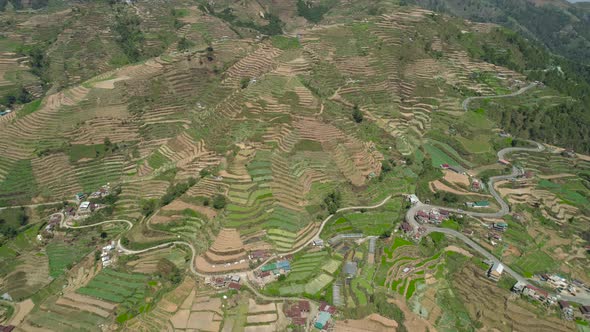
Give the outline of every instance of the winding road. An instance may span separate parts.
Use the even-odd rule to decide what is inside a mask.
[[[319,229],[313,237],[298,248],[291,251],[272,256],[254,268],[246,271],[220,273],[214,274],[206,273],[202,273],[196,270],[194,262],[197,254],[195,247],[191,243],[184,241],[171,241],[151,247],[139,250],[133,250],[125,248],[122,244],[120,238],[117,242],[117,249],[122,253],[127,255],[144,253],[150,251],[165,248],[174,245],[180,245],[187,246],[191,251],[191,264],[189,264],[191,272],[195,275],[202,278],[209,277],[221,277],[229,275],[239,275],[245,283],[243,284],[247,287],[258,297],[265,300],[310,300],[306,298],[294,297],[279,297],[269,296],[262,294],[249,282],[248,273],[256,271],[269,262],[280,257],[294,254],[302,250],[312,243],[314,240],[318,239],[323,229],[335,214],[331,214],[321,222]],[[65,220],[65,216],[62,212],[57,214],[61,216],[60,227],[72,229],[82,229],[99,226],[110,223],[125,223],[129,226],[127,230],[128,232],[134,225],[131,221],[123,219],[116,219],[104,221],[89,225],[75,226],[69,225]],[[390,195],[379,203],[371,206],[355,206],[338,209],[336,213],[353,210],[368,209],[375,209],[380,207],[387,203],[393,197]]]
[[[416,211],[436,208],[481,218],[501,218],[510,212],[510,208],[495,189],[493,184],[499,181],[514,179],[522,175],[522,169],[513,166],[511,174],[491,177],[487,184],[490,193],[500,206],[500,210],[493,212],[482,212],[466,211],[439,206],[425,204],[418,202],[407,211],[405,218],[414,228],[422,227],[426,228],[426,233],[439,232],[457,238],[463,242],[490,261],[500,263],[500,260],[464,234],[451,229],[441,228],[428,225],[421,225],[415,220]],[[195,269],[194,262],[197,254],[194,246],[187,241],[172,241],[141,250],[133,250],[124,248],[119,238],[117,244],[118,250],[124,254],[138,254],[175,245],[185,245],[192,251],[190,269],[193,274],[200,277],[210,277],[231,275],[240,275],[244,281],[245,286],[249,288],[258,297],[268,300],[298,300],[303,298],[293,297],[273,297],[261,294],[249,281],[248,274],[257,270],[269,262],[283,256],[297,253],[310,245],[313,241],[318,239],[325,226],[332,219],[333,213],[323,220],[315,235],[301,246],[288,252],[272,256],[257,266],[247,271],[216,274],[204,274]],[[512,147],[503,149],[497,153],[498,159],[504,159],[509,154],[520,151],[537,152],[543,151],[545,147],[541,144],[533,141],[527,141],[535,147]],[[468,97],[462,103],[463,110],[467,111],[471,100],[513,97],[523,93],[536,86],[536,83],[532,83],[514,93],[504,95]],[[125,223],[129,226],[127,232],[134,226],[130,220],[119,219],[109,220],[90,225],[76,226],[68,225],[65,221],[65,216],[60,213],[61,217],[60,225],[65,228],[78,229],[90,228],[109,223]],[[391,194],[380,203],[372,206],[356,206],[341,208],[336,212],[364,209],[375,209],[381,207],[391,199]],[[590,296],[578,296],[558,295],[561,299],[586,305],[590,305]],[[504,264],[506,272],[519,281],[527,283],[528,279],[519,274]],[[27,206],[38,206],[58,203],[59,202],[36,204]],[[0,208],[5,209],[10,207]]]
[[[418,223],[415,217],[418,210],[443,209],[452,212],[480,218],[500,218],[506,215],[510,212],[510,207],[496,190],[494,186],[496,182],[515,179],[523,175],[523,169],[513,166],[510,174],[491,177],[487,183],[488,190],[501,208],[495,212],[482,212],[468,211],[440,206],[425,204],[419,201],[410,208],[406,213],[405,220],[416,229],[420,227],[426,228],[425,234],[436,232],[445,234],[456,238],[462,241],[477,252],[493,263],[501,263],[501,260],[475,242],[463,233],[450,229],[437,227],[432,225]],[[545,146],[535,141],[526,141],[535,147],[511,147],[500,150],[497,154],[498,160],[506,160],[506,156],[512,153],[524,151],[529,152],[541,152],[545,150]],[[465,111],[468,111],[469,103],[474,100],[481,99],[500,98],[513,97],[521,94],[536,86],[538,83],[532,83],[514,93],[504,95],[469,97],[463,101],[462,106]],[[560,299],[585,305],[590,305],[590,294],[581,294],[574,296],[553,293],[552,295]],[[528,284],[529,280],[515,271],[505,264],[502,264],[505,271],[518,281],[523,283]]]

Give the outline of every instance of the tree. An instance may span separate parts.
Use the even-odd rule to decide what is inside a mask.
[[[362,112],[359,108],[357,104],[353,107],[352,116],[353,120],[357,123],[361,123],[363,121],[364,117],[363,113]]]
[[[103,231],[103,232],[100,233],[100,237],[103,239],[106,239],[108,235],[107,233]]]
[[[213,199],[213,207],[216,209],[223,209],[226,205],[227,204],[225,196],[218,194]]]
[[[341,199],[341,194],[339,191],[335,191],[331,193],[327,195],[327,196],[324,200],[324,204],[330,214],[335,214],[340,207]]]
[[[247,77],[243,77],[240,81],[241,90],[242,89],[244,89],[248,87],[250,80],[251,79]]]
[[[95,261],[99,261],[101,257],[101,252],[102,251],[99,250],[95,251],[94,255]]]

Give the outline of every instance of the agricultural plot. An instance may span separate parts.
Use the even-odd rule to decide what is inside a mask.
[[[83,257],[90,253],[91,249],[86,241],[82,240],[83,241],[77,241],[70,245],[59,242],[53,242],[47,245],[46,252],[49,259],[50,275],[51,277],[55,278],[61,275],[69,268]]]
[[[511,266],[517,270],[520,270],[526,277],[531,277],[535,274],[540,273],[549,273],[553,271],[558,267],[558,263],[549,255],[539,250],[537,250],[525,254],[514,262],[515,263]]]
[[[277,281],[267,286],[266,291],[270,293],[277,293],[281,295],[305,294],[313,296],[326,287],[334,280],[333,275],[338,269],[342,262],[335,258],[331,258],[325,250],[319,252],[307,253],[296,256],[291,263],[291,270],[284,281]]]
[[[149,276],[141,274],[131,274],[120,272],[110,269],[103,270],[85,286],[77,290],[78,293],[111,302],[119,303],[130,302],[134,303],[143,301],[145,294],[144,294]]]
[[[425,144],[424,147],[425,151],[429,154],[432,160],[432,166],[439,167],[443,164],[447,164],[453,166],[460,166],[460,164],[442,150],[432,144]]]
[[[399,218],[399,212],[395,211],[388,212],[390,211],[378,212],[369,211],[365,212],[357,212],[347,213],[338,218],[328,223],[325,227],[322,233],[322,237],[326,239],[338,234],[349,233],[362,233],[368,236],[372,235],[377,236],[382,234],[393,227],[393,223]]]

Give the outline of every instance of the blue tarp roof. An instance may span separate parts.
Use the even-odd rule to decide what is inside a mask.
[[[320,312],[315,324],[314,324],[316,328],[322,329],[330,319],[331,318],[331,314],[327,312]]]

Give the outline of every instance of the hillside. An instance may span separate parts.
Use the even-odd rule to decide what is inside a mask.
[[[0,324],[9,323],[24,331],[127,330],[283,331],[296,325],[316,325],[318,311],[331,314],[328,325],[343,331],[386,330],[502,330],[570,331],[587,323],[578,309],[570,321],[549,296],[518,295],[509,290],[520,280],[578,305],[590,304],[587,246],[590,242],[590,144],[586,76],[577,63],[559,58],[517,33],[495,24],[476,22],[414,6],[384,1],[365,3],[342,1],[174,1],[52,2],[36,11],[8,9],[0,17],[7,29],[0,41],[0,91],[3,105],[14,110],[0,117],[0,293],[9,295],[0,305]],[[562,275],[575,290],[550,286],[545,275]],[[501,262],[507,268],[496,280],[488,277],[489,269]]]
[[[538,40],[553,52],[573,60],[587,64],[590,57],[590,24],[589,13],[583,5],[570,4],[565,1],[537,1],[521,0],[515,1],[489,0],[462,1],[448,0],[426,1],[418,0],[413,3],[435,10],[448,13],[476,21],[497,23],[519,32],[529,38]]]

